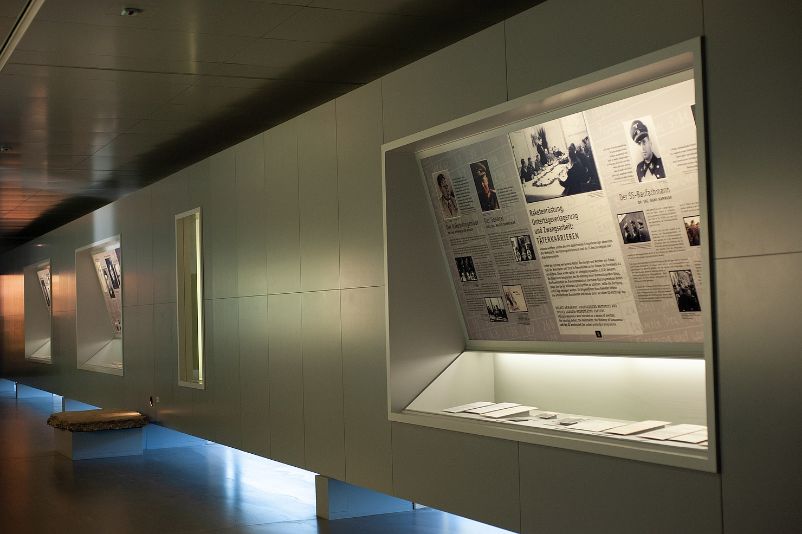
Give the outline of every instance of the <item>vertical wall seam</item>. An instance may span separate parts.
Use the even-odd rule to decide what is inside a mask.
[[[346,405],[345,398],[346,394],[345,385],[345,368],[343,344],[343,311],[342,300],[343,296],[342,289],[342,230],[340,222],[340,173],[339,128],[338,99],[334,99],[334,103],[335,165],[335,172],[337,184],[337,213],[338,235],[338,288],[339,328],[339,354],[340,364],[342,422],[343,432],[343,477],[344,481],[348,481],[348,462],[346,430],[347,425],[346,420]]]
[[[298,274],[299,302],[300,306],[299,329],[300,337],[298,341],[300,345],[301,367],[301,413],[302,427],[301,438],[302,466],[307,467],[306,452],[306,425],[305,392],[304,351],[304,298],[302,284],[302,272],[303,264],[301,256],[300,242],[301,238],[301,220],[300,205],[301,201],[300,188],[301,177],[300,166],[300,141],[299,136],[301,117],[295,120],[293,131],[293,136],[295,140],[296,150],[296,166],[295,170],[296,178],[296,190],[298,206]]]

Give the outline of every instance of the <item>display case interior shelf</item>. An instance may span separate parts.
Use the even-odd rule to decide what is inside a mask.
[[[711,275],[707,241],[708,222],[700,42],[695,39],[383,145],[387,289],[387,346],[389,418],[394,421],[706,471],[716,471]]]

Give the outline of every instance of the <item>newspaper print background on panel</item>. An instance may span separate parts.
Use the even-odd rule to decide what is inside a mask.
[[[696,164],[696,128],[693,115],[694,89],[692,80],[568,116],[480,140],[463,142],[420,160],[470,340],[656,341],[701,342],[702,336],[700,295],[701,272],[698,187]]]

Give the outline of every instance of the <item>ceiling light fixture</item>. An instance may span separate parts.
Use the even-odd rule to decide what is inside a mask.
[[[29,0],[19,16],[12,30],[0,49],[0,70],[2,70],[30,25],[44,2],[44,0]]]
[[[141,8],[131,7],[124,7],[119,15],[124,16],[135,16],[139,14],[143,11]]]

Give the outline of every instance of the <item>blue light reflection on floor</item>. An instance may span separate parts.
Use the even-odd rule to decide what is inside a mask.
[[[137,495],[141,494],[140,486],[158,492],[152,497],[157,506],[122,500],[114,501],[115,506],[129,507],[132,516],[139,506],[145,506],[152,512],[148,518],[156,524],[159,515],[166,515],[177,527],[174,506],[187,508],[196,519],[183,519],[184,532],[217,532],[221,534],[275,532],[297,534],[314,533],[343,534],[355,532],[367,534],[411,534],[416,532],[452,534],[500,534],[507,531],[433,509],[328,521],[316,520],[314,473],[212,442],[206,441],[194,446],[148,450],[143,457],[133,457],[90,460],[72,463],[74,476],[79,480],[87,472],[103,473],[112,480],[122,479]],[[54,395],[17,400],[29,409],[43,416],[61,409],[62,397]],[[14,384],[0,378],[0,396],[13,400]],[[93,409],[93,406],[66,399],[67,409]],[[196,530],[197,522],[205,527]]]

